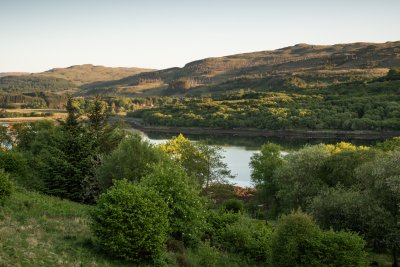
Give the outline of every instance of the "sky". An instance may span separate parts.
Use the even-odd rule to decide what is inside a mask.
[[[300,43],[317,44],[328,44],[358,42],[383,42],[400,40],[400,0],[394,0],[318,0],[282,0],[278,1],[260,0],[201,0],[197,1],[185,0],[64,0],[0,0],[0,72],[40,72],[56,67],[67,67],[72,65],[89,64],[117,67],[141,67],[158,69],[183,66],[190,61],[211,57],[265,50],[271,50]]]

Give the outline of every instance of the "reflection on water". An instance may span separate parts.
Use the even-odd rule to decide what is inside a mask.
[[[300,148],[307,144],[317,144],[321,143],[332,144],[342,141],[350,142],[356,145],[371,145],[377,142],[376,141],[364,140],[358,140],[318,139],[279,138],[277,137],[250,137],[228,136],[193,135],[184,135],[192,141],[201,141],[211,145],[217,145],[222,147],[224,151],[222,153],[225,158],[224,160],[228,166],[228,167],[236,177],[233,182],[238,185],[244,187],[252,186],[250,177],[251,173],[249,163],[252,155],[258,152],[260,148],[264,143],[271,142],[281,145],[284,151],[288,151]],[[150,134],[140,133],[153,144],[159,144],[168,140],[177,134],[151,133]]]

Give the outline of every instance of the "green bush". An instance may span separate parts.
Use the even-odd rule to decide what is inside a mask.
[[[229,212],[238,213],[242,213],[244,209],[244,205],[242,201],[235,199],[231,199],[226,201],[222,204],[222,209]]]
[[[209,211],[206,218],[207,224],[207,228],[206,235],[213,243],[213,246],[216,241],[215,239],[216,239],[218,231],[236,222],[240,219],[241,215],[236,213],[226,212],[218,211],[220,212],[213,211]]]
[[[348,267],[352,266],[356,267],[361,266],[366,266],[366,261],[365,242],[362,238],[355,234],[349,232],[341,231],[337,232],[330,230],[323,232],[322,245],[320,252],[322,256],[321,261],[325,266],[339,266]]]
[[[169,231],[168,218],[168,208],[165,203],[155,191],[149,188],[133,184],[125,180],[115,181],[115,185],[105,193],[101,195],[97,205],[91,213],[92,222],[91,228],[99,243],[109,254],[116,257],[135,262],[152,262],[157,261],[165,250],[165,245]]]
[[[272,236],[272,266],[280,267],[303,266],[333,266],[354,267],[365,266],[366,261],[365,242],[362,238],[355,234],[346,232],[322,231],[314,222],[311,217],[306,214],[300,212],[296,212],[289,215],[282,217],[278,223],[277,227]]]
[[[3,169],[0,169],[0,205],[3,205],[6,199],[10,196],[13,191],[13,186],[11,182],[7,173],[5,173]]]
[[[198,242],[205,229],[205,211],[204,202],[194,185],[190,185],[188,176],[183,169],[172,161],[166,161],[152,166],[150,174],[144,177],[140,184],[153,189],[158,193],[167,204],[170,211],[169,219],[171,230],[171,236],[175,239],[184,241],[185,245],[194,245]]]
[[[272,229],[265,224],[265,222],[253,220],[242,216],[239,220],[220,229],[216,234],[216,240],[219,247],[226,251],[240,254],[254,261],[261,262],[268,265],[271,260],[271,241]]]

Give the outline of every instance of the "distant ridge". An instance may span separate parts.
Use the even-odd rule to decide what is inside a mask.
[[[187,63],[183,68],[172,68],[136,74],[119,80],[93,83],[81,87],[89,94],[102,92],[104,93],[121,94],[144,92],[153,90],[154,94],[167,93],[192,93],[196,91],[212,92],[218,89],[225,90],[236,89],[239,84],[241,88],[250,88],[257,85],[270,86],[280,86],[293,76],[297,77],[300,82],[305,82],[305,86],[323,86],[327,83],[350,81],[356,79],[374,78],[386,75],[389,68],[400,67],[400,41],[395,42],[377,43],[358,42],[349,44],[317,45],[300,43],[295,45],[274,50],[245,53],[220,57],[207,58]]]
[[[10,76],[17,76],[28,75],[31,73],[25,72],[3,72],[1,73],[0,74],[0,79],[1,77]]]
[[[90,64],[86,64],[82,65],[75,65],[65,68],[56,68],[40,73],[36,73],[32,75],[35,75],[51,77],[67,79],[76,84],[79,85],[101,81],[117,80],[125,77],[145,72],[151,71],[155,71],[154,69],[136,68],[135,67],[131,68],[115,67],[117,68],[112,67],[98,66]]]

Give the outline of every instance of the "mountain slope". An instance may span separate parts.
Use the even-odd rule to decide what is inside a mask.
[[[400,66],[400,42],[388,42],[386,43],[363,43],[341,44],[327,46],[300,44],[271,51],[265,51],[233,55],[224,57],[208,58],[188,63],[182,68],[174,68],[137,74],[115,81],[90,84],[82,87],[88,94],[95,92],[112,93],[129,93],[153,89],[168,89],[172,93],[183,93],[193,88],[213,90],[213,88],[228,84],[225,89],[235,89],[241,81],[240,88],[247,85],[282,86],[291,77],[295,76],[300,79],[299,83],[305,82],[305,86],[313,87],[338,82],[347,82],[353,80],[378,77],[386,74],[389,68]]]
[[[82,65],[71,66],[67,68],[56,68],[40,73],[34,75],[42,76],[58,78],[62,78],[70,81],[78,85],[100,81],[118,80],[128,76],[138,74],[143,72],[154,71],[153,69],[135,68],[124,68],[120,67],[116,68],[100,66],[97,66],[89,64]]]

